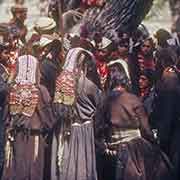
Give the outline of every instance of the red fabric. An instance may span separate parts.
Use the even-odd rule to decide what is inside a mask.
[[[66,96],[70,96],[75,97],[75,87],[76,83],[75,85],[76,82],[75,77],[78,75],[75,72],[63,71],[59,77],[57,78],[56,83],[56,90],[57,92],[61,92]]]
[[[100,77],[100,81],[103,88],[105,84],[105,82],[106,82],[109,71],[106,61],[102,55],[101,56],[97,50],[95,53],[96,64],[97,70],[97,71]]]
[[[98,0],[82,0],[83,3],[90,6],[95,6],[96,5]]]
[[[8,65],[8,66],[10,73],[15,73],[16,69],[17,62],[18,56],[18,52],[16,51],[11,51],[10,54],[10,61]]]
[[[143,55],[139,54],[138,57],[138,61],[140,68],[141,71],[143,71],[147,69],[155,70],[155,63],[153,58],[146,59]]]
[[[106,63],[105,62],[97,61],[96,64],[98,72],[101,77],[104,77],[108,75],[108,68]]]

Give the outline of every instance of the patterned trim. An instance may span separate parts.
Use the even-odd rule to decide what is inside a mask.
[[[38,89],[33,85],[24,85],[16,84],[11,88],[10,95],[9,99],[10,98],[9,102],[10,106],[10,113],[11,115],[22,114],[26,116],[31,117],[35,111],[36,108],[38,104],[39,98],[38,93]]]

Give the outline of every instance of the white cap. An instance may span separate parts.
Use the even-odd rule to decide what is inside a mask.
[[[36,29],[39,33],[43,34],[45,32],[53,30],[56,26],[56,22],[51,18],[47,17],[40,17],[36,22],[34,28],[35,26],[35,31]]]
[[[52,35],[44,34],[43,36],[42,34],[39,44],[41,48],[42,46],[42,48],[53,42],[53,41],[57,39],[57,40],[61,41],[61,38],[58,36],[54,34]]]
[[[101,43],[99,43],[99,49],[104,49],[108,47],[112,42],[111,40],[105,37],[103,37]],[[95,40],[91,41],[92,45],[95,46],[95,41],[93,41]]]
[[[40,42],[39,43],[40,47],[44,47],[51,43],[53,40],[51,39],[46,38],[48,37],[41,37]]]

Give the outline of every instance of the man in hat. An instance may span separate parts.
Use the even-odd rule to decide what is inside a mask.
[[[41,79],[41,83],[46,86],[52,98],[54,97],[55,87],[55,82],[57,77],[61,71],[62,59],[62,47],[61,41],[57,39],[51,40],[44,37],[42,37],[40,41],[40,45],[42,49],[41,61],[41,75],[42,73]]]
[[[56,27],[56,23],[52,18],[46,17],[41,17],[35,22],[34,29],[34,30],[40,34],[40,35],[44,34],[53,35],[55,31]]]
[[[19,5],[16,5],[11,8],[11,13],[12,11],[13,18],[10,20],[9,25],[13,27],[17,27],[19,31],[19,35],[20,39],[23,43],[25,42],[25,38],[27,33],[27,28],[24,23],[27,18],[27,8],[23,6],[18,4]]]
[[[108,73],[108,69],[107,64],[110,60],[109,58],[111,54],[111,49],[112,41],[104,37],[101,38],[100,36],[96,35],[95,38],[96,39],[92,42],[95,47],[96,47],[96,51],[95,54],[97,70],[100,77],[101,84],[102,88],[104,88],[106,80],[107,80]]]

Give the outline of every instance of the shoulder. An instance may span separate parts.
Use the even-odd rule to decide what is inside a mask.
[[[163,81],[161,81],[164,85],[166,89],[167,87],[167,90],[172,89],[176,87],[179,81],[178,76],[174,69],[172,68],[166,68],[163,73],[162,78],[161,80]]]
[[[126,98],[125,97],[130,99],[139,100],[138,96],[135,95],[135,94],[128,92],[123,92],[121,96],[122,98]]]
[[[142,107],[143,105],[143,104],[140,98],[137,96],[133,94],[128,92],[124,92],[121,96],[120,98],[122,102],[126,104],[126,103],[134,107]]]
[[[95,84],[90,80],[86,77],[84,78],[82,75],[79,80],[79,85],[80,89],[82,86],[86,92],[87,93],[91,93],[95,92],[100,91],[98,87],[95,85],[97,84]]]
[[[166,78],[177,78],[177,75],[174,69],[170,67],[169,67],[165,69],[163,73],[163,77]]]

